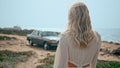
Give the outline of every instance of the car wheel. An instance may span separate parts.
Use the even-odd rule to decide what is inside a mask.
[[[46,42],[44,45],[44,49],[47,50],[49,50],[49,46]]]
[[[30,47],[31,46],[33,46],[33,44],[32,40],[29,40]]]

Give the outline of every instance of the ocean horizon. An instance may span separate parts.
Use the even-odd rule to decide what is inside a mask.
[[[120,28],[94,28],[93,30],[99,33],[101,36],[102,41],[106,41],[111,42],[120,43]],[[65,29],[60,28],[62,29],[54,28],[43,28],[40,30],[44,30],[42,31],[47,30],[61,32],[62,32],[66,29],[64,28]]]
[[[120,28],[95,28],[97,29],[93,29],[98,32],[101,36],[102,41],[106,41],[111,42],[120,43]]]

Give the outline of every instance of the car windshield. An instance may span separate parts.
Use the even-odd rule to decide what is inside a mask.
[[[55,32],[42,32],[42,36],[57,36],[59,35]]]

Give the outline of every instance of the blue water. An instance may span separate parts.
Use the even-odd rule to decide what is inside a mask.
[[[97,29],[93,29],[98,32],[101,36],[102,41],[106,41],[111,42],[112,41],[113,42],[120,43],[120,28],[108,28],[104,29],[106,28],[102,29],[104,28],[100,29],[101,28]]]

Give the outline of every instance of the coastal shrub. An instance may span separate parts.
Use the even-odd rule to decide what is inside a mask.
[[[19,62],[23,62],[27,61],[27,58],[35,53],[31,52],[33,51],[20,52],[14,52],[6,50],[2,50],[1,52],[0,50],[0,68],[15,68],[15,64]]]
[[[5,36],[0,36],[0,40],[6,40],[17,39],[15,37],[11,37]]]
[[[54,56],[49,56],[51,55],[48,56],[45,58],[39,61],[39,62],[44,64],[40,65],[39,65],[35,68],[53,68],[54,58]]]
[[[29,34],[34,30],[30,30],[24,29],[25,30],[20,30],[8,29],[0,28],[0,34],[9,34],[18,35],[27,36],[25,35]]]

